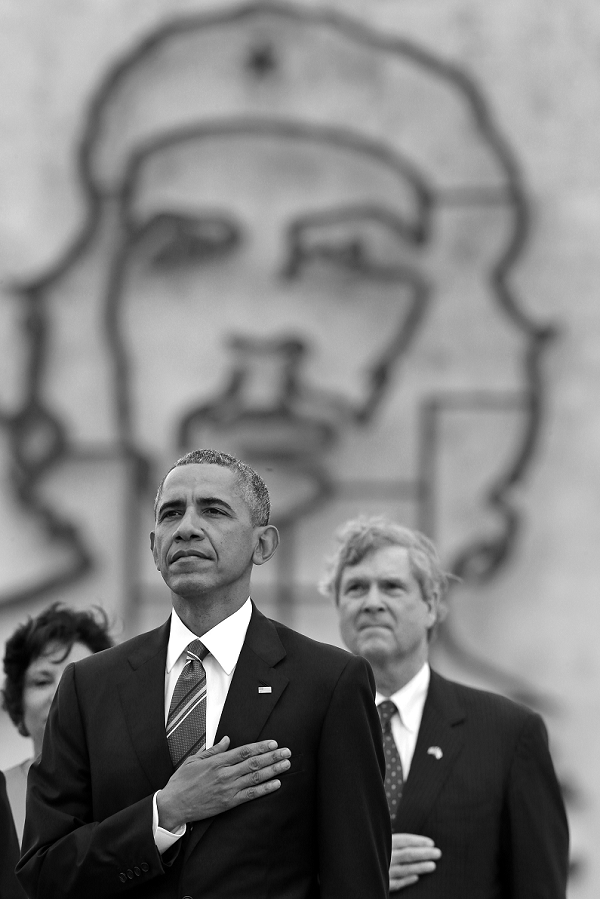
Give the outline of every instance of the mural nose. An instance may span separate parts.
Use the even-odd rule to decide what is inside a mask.
[[[227,340],[232,352],[229,371],[229,382],[224,391],[208,403],[187,413],[182,420],[180,431],[182,449],[199,444],[200,432],[217,428],[220,441],[226,436],[247,454],[298,460],[320,454],[335,438],[339,425],[339,416],[327,401],[309,390],[303,375],[301,363],[307,351],[307,345],[302,339],[288,335],[262,337],[234,334]]]
[[[248,408],[270,410],[281,407],[287,397],[297,389],[300,378],[300,364],[307,351],[307,344],[299,337],[286,335],[262,337],[234,334],[228,342],[234,354],[233,369],[243,380],[244,386],[245,403]]]

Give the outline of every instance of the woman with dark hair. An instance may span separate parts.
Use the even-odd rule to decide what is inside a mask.
[[[40,755],[46,721],[51,703],[61,676],[68,664],[114,645],[108,631],[108,620],[105,612],[99,608],[92,610],[76,610],[55,602],[34,618],[30,618],[18,627],[6,643],[3,663],[5,680],[2,692],[4,708],[21,734],[33,740],[33,756],[4,772],[6,779],[6,788],[18,837],[21,842],[24,822],[27,774],[32,761]]]

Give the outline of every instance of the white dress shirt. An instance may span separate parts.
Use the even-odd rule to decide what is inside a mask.
[[[187,645],[194,640],[200,639],[209,652],[202,662],[206,672],[207,693],[206,712],[206,748],[213,746],[216,733],[233,675],[245,638],[252,612],[251,602],[249,598],[241,608],[200,637],[189,630],[173,609],[171,616],[171,624],[167,652],[164,695],[164,715],[166,724],[171,700],[177,680],[185,665]],[[158,813],[155,793],[153,805],[153,830],[155,843],[161,854],[186,832],[185,824],[174,834],[158,826]]]
[[[408,777],[417,739],[430,680],[430,667],[426,662],[416,675],[403,687],[388,698],[376,691],[376,705],[387,699],[393,701],[399,711],[391,717],[391,731],[401,759],[404,781]]]

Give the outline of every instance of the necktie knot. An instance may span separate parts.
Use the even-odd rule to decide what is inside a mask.
[[[381,722],[381,726],[384,731],[390,728],[390,723],[392,716],[398,712],[397,708],[394,702],[388,699],[384,701],[377,706]]]
[[[187,660],[198,661],[202,662],[208,653],[207,649],[201,641],[198,639],[189,643],[187,647]]]

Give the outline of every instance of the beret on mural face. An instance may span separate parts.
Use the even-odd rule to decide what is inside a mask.
[[[429,181],[437,191],[482,188],[500,195],[507,189],[510,174],[498,151],[493,126],[474,87],[459,72],[407,41],[379,34],[357,20],[334,12],[257,2],[215,13],[177,19],[149,35],[133,52],[114,66],[93,101],[82,147],[83,172],[96,193],[117,191],[134,156],[174,134],[202,128],[253,127],[275,124],[306,128],[326,135],[336,133],[386,150],[412,169],[413,177]]]

